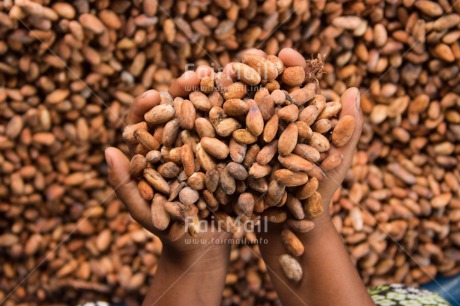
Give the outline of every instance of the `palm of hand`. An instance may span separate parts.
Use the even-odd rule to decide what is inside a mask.
[[[185,253],[202,248],[202,244],[211,244],[220,239],[229,237],[229,233],[221,233],[214,229],[208,223],[207,231],[199,233],[199,240],[192,240],[192,237],[187,233],[177,239],[173,239],[165,232],[161,232],[155,229],[152,222],[151,203],[147,202],[141,195],[138,189],[136,181],[131,178],[129,168],[129,159],[119,150],[113,147],[106,150],[106,157],[109,168],[109,180],[117,195],[127,208],[134,220],[135,220],[146,229],[157,236],[162,240],[163,244],[178,252]],[[142,121],[145,113],[160,102],[160,96],[156,90],[150,90],[136,98],[126,120],[127,124],[134,124]],[[129,145],[132,153],[134,150],[133,146]],[[185,82],[181,87],[188,86]],[[188,82],[194,82],[193,78]]]

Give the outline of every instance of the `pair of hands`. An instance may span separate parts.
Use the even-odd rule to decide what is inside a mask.
[[[190,260],[199,257],[205,248],[199,244],[185,244],[185,238],[191,238],[188,234],[176,241],[172,242],[167,239],[164,233],[156,231],[152,223],[150,204],[144,200],[138,191],[137,182],[130,177],[128,158],[117,148],[109,147],[105,152],[108,168],[109,181],[119,198],[126,206],[134,220],[161,239],[164,245],[163,251],[185,266],[192,264]],[[351,115],[356,119],[356,126],[352,137],[346,146],[337,148],[331,145],[330,153],[339,152],[343,154],[344,158],[342,165],[335,169],[326,173],[326,177],[321,183],[318,191],[321,193],[325,209],[323,215],[315,220],[315,231],[321,231],[321,227],[331,223],[328,209],[330,201],[334,193],[340,186],[350,166],[362,130],[363,120],[360,108],[360,101],[359,90],[355,88],[350,88],[343,93],[341,97],[342,108],[340,116]],[[213,73],[211,67],[199,66],[196,72],[187,71],[171,85],[169,92],[173,97],[184,97],[188,94],[187,89],[193,88],[199,85],[200,78]],[[160,94],[154,90],[150,90],[136,98],[126,119],[126,125],[134,124],[144,120],[144,114],[160,101]],[[268,232],[259,234],[264,238],[268,240],[268,244],[259,246],[263,257],[265,251],[276,257],[287,252],[279,242],[282,226],[274,224],[269,227]],[[304,57],[292,49],[287,48],[282,50],[278,55],[286,67],[293,66],[300,66],[307,67]],[[222,244],[213,246],[212,252],[214,256],[208,256],[208,264],[215,262],[215,267],[226,266],[221,263],[228,263],[229,245]],[[208,242],[214,239],[230,238],[230,234],[214,231],[200,233],[198,238]],[[229,65],[223,70],[227,72],[231,70]],[[251,52],[263,52],[261,51],[251,50]]]

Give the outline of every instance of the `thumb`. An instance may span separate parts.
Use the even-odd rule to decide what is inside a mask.
[[[129,169],[129,161],[125,155],[119,150],[113,147],[110,147],[105,150],[105,155],[109,170],[108,173],[108,180],[118,197],[126,206],[134,220],[153,233],[154,229],[151,219],[151,211],[149,203],[146,202],[139,192],[136,181],[132,179]]]
[[[212,68],[208,66],[199,66],[196,71],[187,71],[178,78],[173,81],[169,89],[169,93],[174,97],[186,97],[190,92],[195,90],[199,87],[201,79],[202,78],[207,76],[211,76],[213,72]]]
[[[330,171],[326,172],[326,176],[321,185],[320,190],[324,198],[330,198],[338,187],[340,186],[345,177],[346,173],[351,166],[354,154],[356,150],[359,139],[362,132],[363,124],[363,118],[360,103],[360,91],[356,88],[348,88],[342,95],[340,99],[342,105],[342,109],[339,116],[339,120],[347,116],[353,117],[355,124],[354,129],[350,138],[346,144],[342,146],[337,146],[332,144],[328,154],[329,155],[336,153],[342,154],[343,160],[340,166]]]
[[[342,109],[341,114],[340,112],[339,120],[346,116],[352,116],[355,120],[355,127],[352,135],[348,143],[343,146],[339,147],[332,145],[333,149],[343,154],[344,158],[342,165],[339,170],[346,172],[351,165],[354,153],[356,150],[358,142],[362,132],[363,126],[363,117],[360,105],[360,91],[356,88],[351,88],[346,90],[341,97]]]

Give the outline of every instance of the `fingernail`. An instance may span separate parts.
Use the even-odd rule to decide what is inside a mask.
[[[106,149],[105,152],[105,157],[109,170],[113,169],[112,168],[112,159],[109,153],[108,154],[109,149]]]
[[[357,94],[355,98],[355,102],[357,110],[360,110],[361,109],[360,96],[360,92],[357,88]]]

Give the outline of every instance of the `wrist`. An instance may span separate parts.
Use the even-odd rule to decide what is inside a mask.
[[[219,305],[225,283],[226,273],[229,260],[230,246],[203,244],[198,248],[190,250],[179,250],[171,245],[165,245],[163,249],[153,283],[144,301],[143,305],[173,305],[178,306],[185,305],[189,306],[208,305]],[[213,287],[213,291],[208,289]],[[178,295],[177,292],[184,293]]]
[[[333,227],[332,219],[327,209],[326,208],[322,215],[312,220],[312,221],[315,225],[315,227],[309,232],[305,234],[308,234],[313,233],[313,231],[321,231],[323,228],[328,227],[332,225]]]
[[[159,265],[163,264],[171,269],[176,270],[179,272],[196,273],[204,273],[208,271],[212,271],[216,272],[221,271],[225,272],[228,264],[230,251],[230,245],[208,244],[201,245],[200,247],[188,250],[179,250],[175,247],[164,243]]]
[[[316,248],[320,247],[329,241],[332,241],[336,239],[342,240],[333,223],[332,219],[328,213],[324,213],[324,214],[317,218],[313,220],[315,227],[310,231],[306,233],[295,233],[305,247],[305,252],[308,252],[316,250]]]

